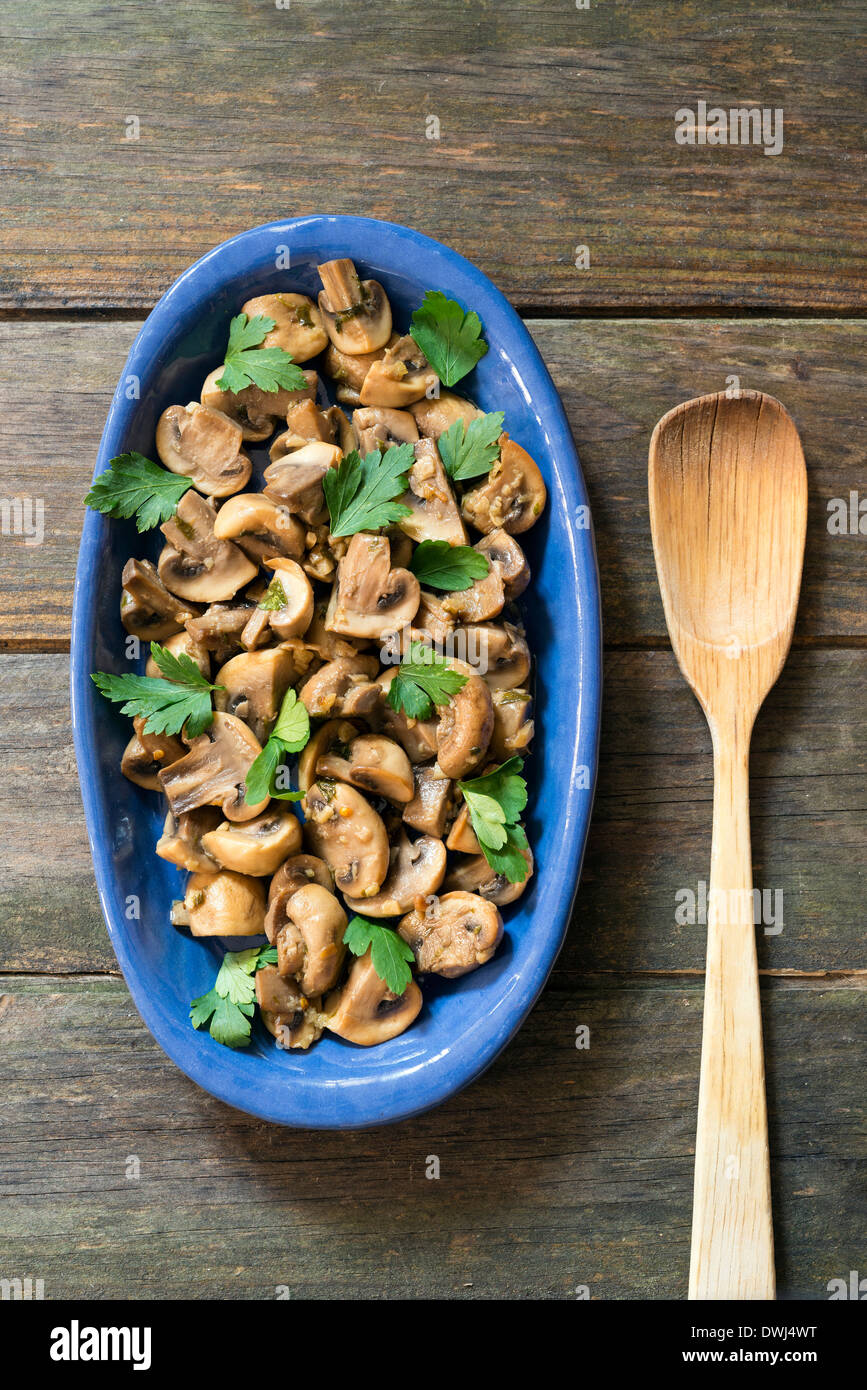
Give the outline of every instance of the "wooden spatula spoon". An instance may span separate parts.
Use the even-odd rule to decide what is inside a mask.
[[[798,597],[806,530],[807,482],[802,447],[793,421],[779,402],[764,393],[742,391],[738,398],[710,394],[682,404],[659,420],[650,444],[649,493],[653,545],[668,629],[679,665],[705,712],[713,742],[714,792],[705,995],[697,1131],[689,1298],[694,1299],[774,1299],[775,1285],[767,1125],[750,850],[748,757],[752,728],[763,699],[779,675],[790,645]]]

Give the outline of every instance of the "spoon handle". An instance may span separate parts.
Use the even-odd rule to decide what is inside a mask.
[[[707,945],[707,958],[695,1167],[689,1299],[772,1300],[775,1296],[775,1282],[765,1084],[753,901],[749,817],[749,727],[736,718],[728,730],[714,729],[714,802]]]

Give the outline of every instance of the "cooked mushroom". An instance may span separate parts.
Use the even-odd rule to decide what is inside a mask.
[[[321,1036],[326,1020],[321,1010],[321,1001],[318,997],[308,1000],[297,991],[292,981],[283,981],[284,991],[280,998],[287,1000],[293,1000],[297,1003],[294,1012],[274,1012],[260,1007],[260,1014],[263,1024],[274,1037],[280,1049],[306,1049]],[[258,971],[257,982],[259,978],[265,971]]]
[[[414,445],[415,461],[408,475],[409,488],[398,500],[411,509],[411,515],[400,519],[399,526],[414,541],[445,539],[452,545],[466,544],[467,534],[446,473],[435,444],[429,439],[421,439]]]
[[[336,580],[326,616],[326,628],[340,635],[353,637],[381,639],[388,633],[398,630],[412,620],[418,607],[420,592],[418,580],[410,571],[392,567],[388,537],[360,532],[353,535],[346,553],[339,563]]]
[[[440,390],[439,394],[430,398],[420,399],[409,407],[421,434],[432,439],[436,440],[460,418],[466,427],[475,419],[480,417],[482,412],[469,401],[447,390]]]
[[[160,782],[175,816],[205,805],[221,806],[225,818],[234,822],[248,821],[259,815],[267,807],[268,798],[251,806],[245,802],[245,779],[251,765],[262,750],[259,742],[243,722],[232,715],[216,712],[210,727],[202,734],[193,739],[188,753],[159,774]]]
[[[197,872],[189,879],[183,901],[183,911],[173,915],[173,921],[190,927],[193,936],[257,936],[264,932],[265,890],[262,880],[226,870],[214,872]]]
[[[319,758],[316,765],[316,773],[327,778],[346,782],[372,794],[400,803],[409,803],[414,793],[412,767],[406,753],[396,742],[380,734],[364,734],[353,738],[344,746],[332,744]]]
[[[505,603],[505,592],[501,573],[497,565],[490,565],[488,573],[475,580],[467,590],[449,592],[442,600],[442,608],[446,613],[469,622],[479,622],[496,617],[501,613]]]
[[[475,893],[501,907],[516,901],[523,893],[532,876],[534,864],[532,852],[528,849],[520,851],[529,869],[527,877],[518,883],[511,883],[506,876],[495,872],[482,853],[455,864],[446,877],[445,886],[448,892],[460,890]]]
[[[515,755],[521,756],[526,753],[534,736],[534,722],[532,718],[532,699],[529,690],[519,689],[494,689],[492,693],[494,724],[489,751],[492,757],[499,763]]]
[[[383,346],[389,339],[392,329],[391,307],[382,286],[374,279],[361,281],[354,263],[348,259],[338,259],[321,264],[318,268],[323,287],[318,297],[319,308],[330,340],[338,350],[349,355],[368,354]]]
[[[432,717],[426,720],[415,720],[408,717],[403,710],[395,710],[388,702],[387,695],[390,685],[396,674],[395,668],[381,672],[377,679],[382,693],[378,709],[385,731],[399,742],[413,764],[423,763],[436,758],[438,718]]]
[[[252,384],[238,392],[224,391],[217,384],[223,373],[223,368],[218,368],[206,378],[201,395],[202,404],[222,413],[240,428],[243,438],[251,442],[262,442],[273,433],[276,421],[283,418],[292,407],[302,401],[315,399],[318,386],[318,374],[311,370],[304,370],[305,387],[295,390],[280,388],[272,393]]]
[[[451,802],[453,784],[451,779],[444,776],[438,766],[417,766],[413,767],[414,785],[414,797],[404,808],[402,818],[405,824],[425,834],[441,839],[444,833]]]
[[[397,916],[409,911],[418,898],[425,900],[437,891],[443,881],[446,868],[446,848],[441,839],[421,835],[414,844],[401,829],[396,846],[392,850],[392,861],[386,878],[379,892],[364,899],[356,899],[346,894],[346,901],[349,909],[373,918]]]
[[[195,636],[183,630],[166,639],[163,645],[174,657],[184,653],[196,664],[206,679],[210,679],[210,654],[206,646],[197,640]],[[149,656],[145,668],[145,675],[158,678],[163,675],[153,656]]]
[[[236,716],[248,725],[259,742],[263,744],[267,740],[280,709],[285,694],[300,674],[296,652],[277,645],[260,651],[239,653],[220,668],[215,678],[214,704],[217,710]]]
[[[247,822],[233,825],[225,821],[202,837],[203,848],[223,867],[244,874],[259,877],[273,874],[287,857],[300,849],[302,838],[301,826],[295,815],[286,807],[272,804],[266,812]]]
[[[265,496],[302,518],[309,525],[316,525],[326,520],[328,515],[321,481],[328,469],[340,461],[343,452],[335,445],[320,443],[310,443],[268,466],[264,471]]]
[[[369,645],[364,641],[352,642],[328,631],[325,625],[327,614],[327,601],[315,602],[313,618],[304,636],[304,645],[325,662],[342,656],[352,658]]]
[[[502,937],[503,922],[495,904],[470,892],[454,891],[443,895],[423,912],[414,910],[406,915],[398,925],[398,932],[413,950],[419,971],[454,978],[469,972],[491,959]]]
[[[226,600],[234,596],[239,589],[257,577],[257,567],[230,541],[216,539],[213,528],[216,515],[201,496],[191,489],[181,499],[175,515],[160,528],[168,543],[161,553],[158,564],[159,577],[167,588],[182,598],[207,603]]]
[[[364,406],[400,408],[430,396],[438,384],[438,378],[420,347],[409,334],[387,348],[382,358],[372,363],[366,375],[360,391],[360,399]]]
[[[261,344],[263,348],[278,347],[289,353],[296,363],[303,363],[324,350],[329,340],[316,305],[307,295],[291,292],[278,292],[255,297],[244,304],[241,311],[250,319],[260,316],[272,319],[275,325],[266,335]]]
[[[337,400],[355,406],[360,405],[360,391],[370,366],[376,361],[381,359],[388,348],[398,341],[398,334],[392,333],[387,342],[373,352],[364,354],[348,354],[341,351],[332,344],[327,350],[324,359],[324,370],[335,382]]]
[[[437,732],[437,760],[444,774],[455,779],[463,777],[478,766],[486,754],[493,728],[493,710],[490,690],[480,676],[470,675],[464,685],[441,711]]]
[[[287,429],[276,438],[269,449],[269,456],[272,463],[312,443],[335,444],[338,419],[343,413],[338,411],[336,418],[332,410],[322,411],[312,399],[293,405],[286,413]]]
[[[525,556],[518,542],[504,530],[498,528],[482,538],[474,547],[480,553],[485,555],[491,565],[499,570],[503,583],[506,601],[512,601],[523,593],[530,581],[531,572]]]
[[[464,519],[486,535],[500,528],[511,534],[520,534],[532,527],[544,509],[547,498],[546,488],[540,471],[531,456],[504,433],[499,438],[500,455],[493,465],[487,478],[478,486],[464,494],[461,508]]]
[[[333,894],[334,882],[330,871],[324,861],[315,856],[301,853],[290,856],[273,877],[269,890],[268,905],[265,921],[265,932],[270,942],[275,943],[281,930],[289,920],[289,901],[300,889],[316,884]]]
[[[483,852],[472,826],[468,805],[465,801],[461,806],[455,819],[450,828],[446,841],[447,849],[471,855],[478,855]]]
[[[380,816],[358,791],[347,785],[321,779],[310,786],[302,803],[306,817],[305,835],[313,852],[324,860],[333,873],[337,888],[358,898],[372,898],[380,889],[389,869],[389,844],[384,824]]]
[[[359,731],[356,725],[341,719],[330,719],[315,730],[299,756],[298,767],[298,780],[300,789],[305,792],[316,779],[318,760],[333,747],[344,754],[352,740],[357,737]]]
[[[163,412],[156,429],[156,448],[162,462],[171,472],[189,477],[200,492],[217,497],[224,497],[241,490],[249,480],[252,466],[250,459],[243,450],[241,427],[218,410],[194,402],[186,407],[175,405]]]
[[[202,807],[175,817],[169,809],[165,820],[162,833],[156,845],[156,855],[190,872],[217,872],[220,866],[202,846],[202,837],[209,831],[215,829],[222,819],[221,812],[214,807]]]
[[[245,646],[249,649],[258,645],[261,639],[261,632],[254,634],[253,628],[259,626],[257,619],[258,609],[250,597],[239,598],[233,602],[210,604],[203,613],[187,621],[187,633],[197,644],[212,654],[216,663],[223,664],[241,648]],[[264,624],[267,629],[267,614],[261,614]]]
[[[283,639],[302,636],[309,625],[313,615],[314,605],[313,591],[309,580],[300,565],[291,558],[274,557],[264,562],[274,573],[262,606],[267,609],[270,627]]]
[[[411,981],[402,995],[396,997],[376,972],[369,951],[354,960],[346,981],[340,991],[328,997],[325,1003],[326,1028],[349,1041],[365,1046],[371,1046],[397,1036],[408,1028],[418,1015],[422,1005],[422,994],[416,983]]]
[[[506,622],[501,625],[491,623],[485,624],[466,625],[457,631],[456,642],[461,639],[468,653],[478,653],[478,658],[473,657],[472,662],[484,676],[487,685],[493,690],[514,688],[524,686],[530,671],[530,653],[524,634],[515,624]]]
[[[377,408],[364,408],[354,411],[352,423],[360,452],[365,455],[376,450],[384,452],[391,447],[406,443],[416,443],[419,437],[418,430],[412,416],[407,412],[395,409]]]
[[[161,791],[159,772],[166,764],[156,758],[152,752],[146,748],[137,735],[133,735],[125,747],[121,761],[121,772],[128,780],[147,790]]]
[[[144,640],[161,642],[179,632],[187,619],[193,617],[199,610],[182,602],[166,588],[153,565],[148,561],[131,559],[126,562],[122,573],[121,622],[128,632]]]
[[[420,600],[418,609],[414,619],[410,636],[423,641],[447,644],[456,626],[454,615],[444,607],[444,596],[422,588],[420,595]]]
[[[304,684],[299,693],[299,698],[313,718],[334,715],[363,714],[378,706],[379,694],[372,679],[379,669],[376,658],[360,654],[354,657],[341,657],[325,664]]]
[[[294,976],[304,994],[316,995],[332,988],[336,983],[345,957],[344,934],[348,922],[347,916],[335,895],[315,882],[297,889],[287,904],[287,919],[277,935],[278,969],[282,977]]]
[[[212,525],[216,539],[235,541],[250,559],[259,562],[280,554],[295,559],[304,554],[306,527],[284,506],[280,506],[261,494],[253,493],[231,497],[220,509]]]

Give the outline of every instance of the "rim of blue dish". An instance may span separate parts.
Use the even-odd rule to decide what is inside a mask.
[[[403,1098],[383,1108],[382,1096],[370,1095],[371,1106],[355,1101],[339,1119],[330,1105],[317,1112],[308,1093],[298,1105],[291,1079],[274,1070],[266,1079],[250,1053],[217,1047],[217,1054],[202,1046],[207,1037],[165,1011],[142,984],[127,939],[128,926],[115,921],[110,897],[115,878],[105,839],[104,802],[87,770],[97,764],[99,715],[89,671],[96,613],[92,576],[111,520],[86,509],[74,589],[70,678],[73,733],[88,834],[101,904],[109,935],[134,1003],[153,1037],[179,1069],[210,1094],[239,1110],[275,1123],[301,1128],[352,1129],[398,1122],[438,1105],[476,1079],[490,1066],[525,1020],[543,988],[566,936],[586,845],[597,770],[602,681],[600,592],[592,527],[580,530],[573,520],[590,507],[577,454],[559,394],[523,322],[499,290],[477,267],[447,246],[403,225],[368,218],[327,214],[277,220],[242,232],[212,249],[183,272],[155,305],[132,345],[108,412],[93,477],[103,472],[130,430],[140,402],[128,399],[123,385],[132,374],[144,379],[179,322],[226,282],[242,274],[274,247],[275,235],[291,247],[292,238],[317,233],[343,248],[335,252],[417,281],[419,252],[436,265],[437,281],[431,284],[479,312],[488,343],[502,344],[530,401],[537,391],[545,398],[545,432],[549,441],[547,478],[552,505],[563,507],[577,591],[579,626],[576,668],[581,674],[577,741],[590,757],[590,787],[563,809],[570,826],[565,852],[558,860],[556,894],[550,919],[556,925],[556,940],[546,935],[520,977],[521,1007],[504,1021],[491,1020],[483,1047],[470,1037],[459,1039],[448,1049],[449,1065],[438,1068],[427,1065],[398,1090]]]

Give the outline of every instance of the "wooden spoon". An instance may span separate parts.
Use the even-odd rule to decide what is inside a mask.
[[[768,1142],[749,830],[749,743],[757,711],[779,675],[790,645],[799,590],[806,530],[807,482],[802,447],[793,421],[779,402],[764,393],[744,391],[731,400],[723,393],[700,397],[678,406],[658,422],[649,447],[649,499],[654,552],[668,629],[680,668],[704,709],[713,740],[714,792],[705,997],[697,1129],[689,1299],[773,1300],[775,1289]]]

